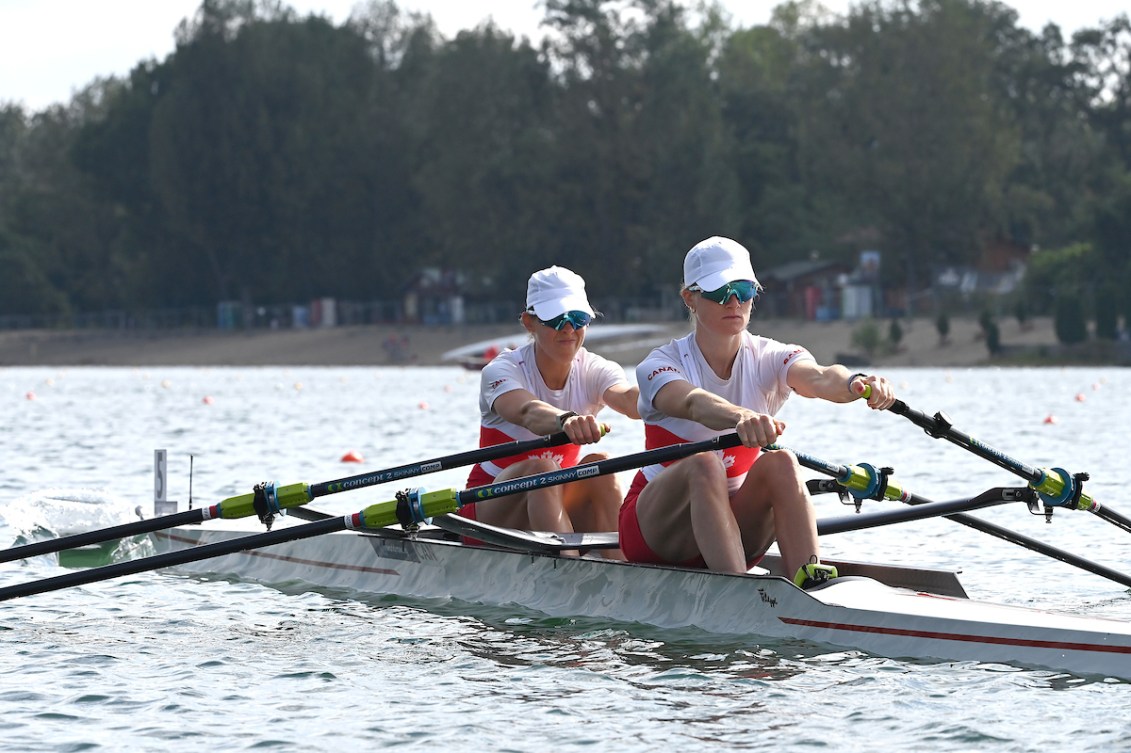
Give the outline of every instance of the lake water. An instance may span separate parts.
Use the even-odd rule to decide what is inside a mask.
[[[0,643],[0,751],[347,751],[395,747],[505,751],[786,749],[975,751],[1131,751],[1131,683],[990,665],[897,661],[796,642],[756,643],[695,632],[549,618],[518,610],[432,606],[393,599],[366,602],[240,583],[150,573],[4,602]],[[477,375],[452,368],[0,369],[0,547],[27,531],[96,528],[130,520],[137,505],[151,511],[153,449],[168,449],[169,495],[185,509],[190,493],[196,507],[249,491],[260,480],[319,482],[471,449],[477,440]],[[1131,371],[1117,369],[889,370],[903,400],[923,412],[947,411],[956,427],[1030,465],[1090,472],[1089,493],[1125,515],[1131,511],[1125,488],[1131,420]],[[825,537],[826,555],[961,570],[965,588],[975,598],[1131,619],[1131,596],[1127,588],[948,521],[934,520]],[[892,466],[906,488],[933,499],[954,499],[1020,480],[892,414],[793,398],[781,414],[790,426],[780,443],[831,462]],[[1057,512],[1051,525],[1016,504],[974,514],[1124,572],[1131,571],[1131,535],[1086,512]],[[466,468],[318,499],[311,507],[338,513],[355,511],[408,485],[463,488]],[[0,586],[60,574],[53,557],[0,565]],[[615,456],[641,450],[641,426],[612,414],[607,447]],[[839,516],[848,511],[834,497],[817,497],[818,515]],[[360,465],[340,462],[350,450],[366,458]]]

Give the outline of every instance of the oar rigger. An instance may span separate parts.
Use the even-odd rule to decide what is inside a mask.
[[[1074,510],[1081,509],[1087,509],[1098,510],[1100,506],[1099,502],[1094,500],[1081,506],[1084,482],[1090,479],[1090,475],[1085,472],[1070,474],[1062,468],[1054,468],[1050,470],[1046,469],[1040,469],[1041,479],[1031,485],[1045,506],[1044,511],[1046,522],[1050,523],[1055,507],[1061,507]],[[1056,474],[1062,484],[1060,492],[1053,494],[1046,493],[1040,489],[1051,486],[1045,483],[1049,477],[1049,473]]]

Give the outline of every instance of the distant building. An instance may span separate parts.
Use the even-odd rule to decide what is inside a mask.
[[[463,292],[464,274],[455,270],[434,268],[423,268],[408,280],[403,289],[404,321],[413,323],[436,324],[461,324],[465,322]]]
[[[771,268],[759,273],[759,280],[766,289],[757,305],[757,310],[767,316],[825,321],[841,318],[841,293],[846,277],[851,270],[849,266],[841,262],[826,260],[801,260]]]

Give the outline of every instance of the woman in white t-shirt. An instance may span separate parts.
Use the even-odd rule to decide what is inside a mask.
[[[482,370],[480,402],[481,421],[480,446],[485,447],[565,431],[572,443],[478,464],[472,470],[467,484],[472,487],[601,460],[609,456],[595,451],[582,457],[580,445],[598,442],[603,433],[595,415],[606,405],[630,418],[638,418],[638,389],[629,383],[622,367],[583,348],[586,330],[595,313],[587,298],[583,279],[569,269],[553,266],[534,273],[528,281],[527,306],[520,319],[532,339],[526,346],[499,354]],[[519,529],[562,532],[616,531],[622,492],[613,473],[475,503],[461,509],[459,514],[493,525]],[[605,555],[620,559],[620,551],[610,550]]]
[[[806,349],[750,334],[747,330],[754,301],[760,288],[745,247],[730,239],[715,236],[695,245],[685,257],[682,296],[695,324],[692,334],[656,349],[638,365],[639,412],[644,421],[648,449],[736,432],[743,445],[717,453],[701,453],[675,462],[643,468],[633,481],[619,516],[620,546],[629,561],[681,564],[728,572],[745,572],[776,539],[787,571],[799,586],[808,587],[836,576],[835,568],[821,564],[813,510],[795,455],[787,451],[762,452],[761,448],[776,441],[786,425],[774,417],[792,392],[841,404],[856,400],[870,387],[869,407],[882,411],[896,400],[889,383],[881,377],[850,373],[843,365],[820,366]]]

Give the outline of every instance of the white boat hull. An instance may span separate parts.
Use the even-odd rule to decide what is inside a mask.
[[[986,662],[1060,670],[1080,675],[1099,675],[1131,680],[1131,623],[980,602],[888,586],[870,578],[842,577],[819,589],[803,592],[784,578],[767,575],[730,575],[683,568],[634,565],[591,557],[577,558],[468,546],[445,540],[341,532],[208,559],[176,568],[181,572],[230,576],[271,585],[303,583],[315,588],[343,590],[359,595],[390,595],[426,599],[453,599],[489,605],[516,605],[556,617],[583,617],[643,623],[665,628],[695,627],[712,633],[806,640],[887,657]],[[247,531],[206,526],[180,527],[155,534],[159,550],[171,551],[246,535]]]

